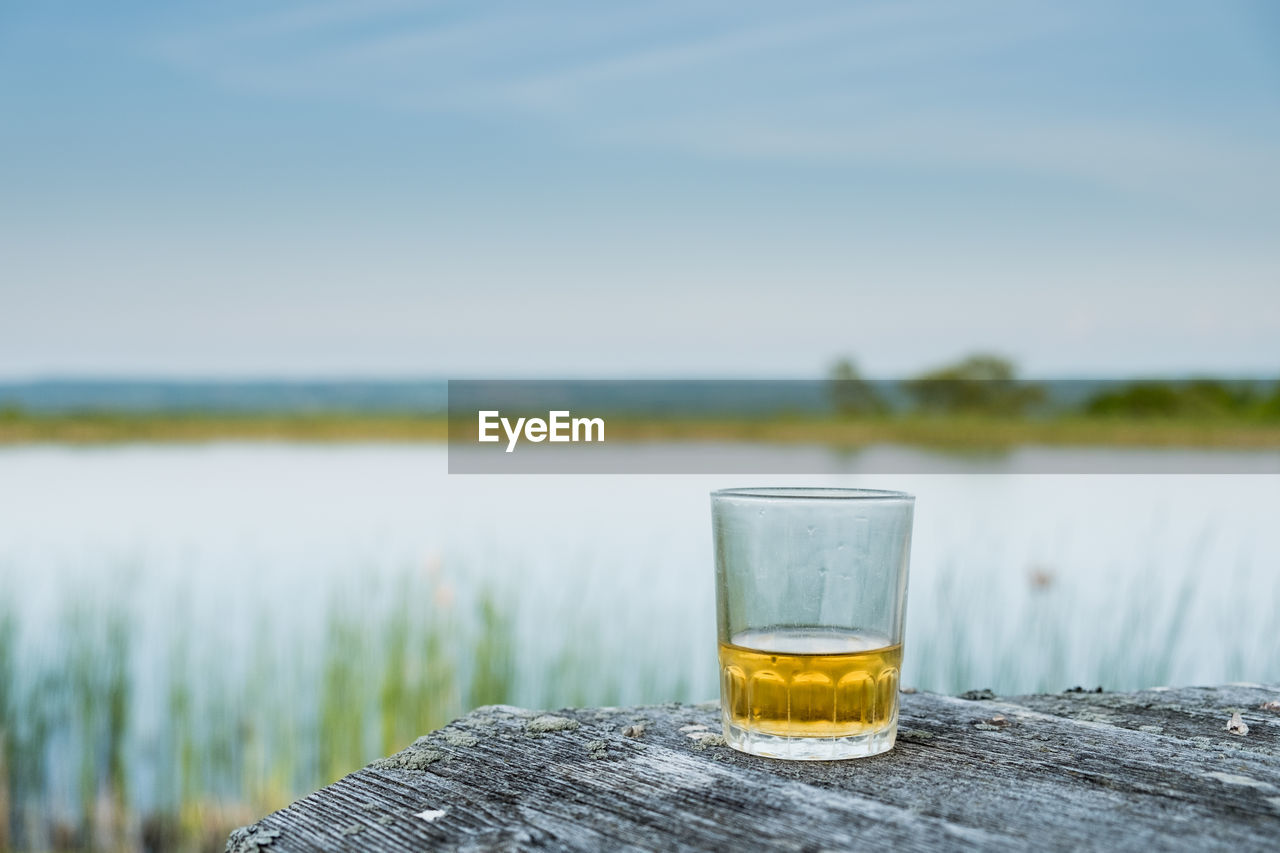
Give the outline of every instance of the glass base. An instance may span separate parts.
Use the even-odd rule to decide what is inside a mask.
[[[896,716],[889,724],[878,730],[840,737],[817,737],[811,736],[791,737],[769,734],[751,730],[734,725],[726,718],[723,722],[724,737],[729,746],[744,753],[771,758],[793,760],[841,760],[868,757],[884,753],[892,749],[896,742],[897,722]]]

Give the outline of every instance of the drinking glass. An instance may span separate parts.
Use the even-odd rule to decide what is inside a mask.
[[[903,492],[834,488],[735,488],[711,493],[716,564],[717,620],[724,738],[731,747],[748,753],[775,758],[825,760],[872,756],[893,748],[897,734],[898,698],[914,497]]]

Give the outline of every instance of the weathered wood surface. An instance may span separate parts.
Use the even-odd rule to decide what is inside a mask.
[[[1132,693],[1070,693],[984,700],[921,694],[903,695],[898,745],[884,756],[841,762],[787,762],[742,755],[723,745],[715,703],[559,711],[549,715],[503,706],[485,707],[231,836],[227,849],[237,853],[351,849],[375,851],[545,849],[1021,850],[1030,849],[1280,849],[1280,703],[1280,685],[1233,685],[1213,688],[1156,689]],[[1249,732],[1233,734],[1227,726],[1233,712],[1239,712]]]

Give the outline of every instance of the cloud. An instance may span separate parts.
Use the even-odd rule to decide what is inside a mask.
[[[467,99],[484,108],[561,111],[567,103],[577,105],[581,120],[608,115],[620,98],[648,85],[677,112],[688,106],[684,85],[708,73],[716,74],[717,95],[728,106],[757,98],[762,81],[808,75],[823,88],[837,90],[849,83],[843,76],[850,65],[944,59],[956,46],[971,49],[976,31],[989,46],[1026,36],[1028,28],[1044,30],[1046,17],[1021,15],[994,23],[972,17],[983,5],[958,10],[952,3],[928,2],[805,6],[803,14],[772,5],[656,3],[634,8],[608,5],[498,6],[488,13],[473,5],[470,14],[444,14],[436,4],[383,3],[381,16],[344,3],[201,27],[198,31],[167,34],[155,40],[155,50],[170,62],[242,88],[313,95],[361,93],[370,100],[402,104],[426,90],[444,95],[440,100],[418,97],[421,108],[451,108]]]
[[[749,116],[614,125],[604,137],[614,144],[660,146],[712,158],[875,165],[893,168],[1013,173],[1033,177],[1081,182],[1129,193],[1150,194],[1219,207],[1273,202],[1280,192],[1280,164],[1275,145],[1267,139],[1248,140],[1207,130],[1128,120],[1099,121],[1088,117],[1049,118],[933,109],[906,115],[879,116],[836,126],[819,121],[761,122]]]
[[[385,0],[305,6],[166,37],[157,44],[167,60],[230,87],[275,97],[333,98],[434,115],[469,114],[520,124],[525,132],[549,135],[575,145],[653,149],[701,157],[1006,173],[1078,182],[1099,188],[1215,205],[1266,204],[1280,188],[1277,128],[1249,119],[1216,130],[1174,109],[1117,110],[1109,99],[1123,81],[1087,78],[1095,61],[1086,52],[1128,51],[1130,46],[1095,42],[1113,20],[1105,5],[1071,7],[1022,2],[825,4],[694,4],[667,2],[625,7],[596,3],[447,5]]]

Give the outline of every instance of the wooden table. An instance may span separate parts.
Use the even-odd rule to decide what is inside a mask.
[[[1073,692],[1002,699],[981,691],[958,698],[924,693],[903,695],[898,746],[883,756],[843,762],[788,762],[748,756],[724,747],[716,704],[561,710],[550,715],[501,705],[484,708],[232,835],[227,849],[236,853],[348,849],[375,851],[549,849],[879,850],[1182,849],[1280,850],[1280,686],[1238,684],[1208,688],[1160,688],[1132,693]],[[1227,726],[1237,712],[1248,733]]]

